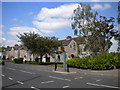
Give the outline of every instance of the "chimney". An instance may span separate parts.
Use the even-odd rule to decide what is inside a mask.
[[[73,38],[71,36],[67,36],[66,39],[67,40],[69,40]]]

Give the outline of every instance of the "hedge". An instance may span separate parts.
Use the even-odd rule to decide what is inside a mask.
[[[18,64],[23,63],[23,58],[15,58],[14,61],[16,63],[20,63]]]
[[[67,64],[72,67],[82,68],[86,69],[101,70],[109,70],[115,68],[120,68],[120,53],[102,53],[102,54],[95,56],[97,57],[91,58],[75,58],[67,60]]]

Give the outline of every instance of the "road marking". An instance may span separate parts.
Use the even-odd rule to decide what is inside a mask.
[[[67,88],[71,86],[63,86],[63,88]]]
[[[120,87],[110,86],[106,85],[102,85],[90,83],[85,83],[87,84],[96,86],[105,87],[112,88],[116,88],[120,89]]]
[[[30,87],[36,90],[41,90],[35,87],[32,86]]]
[[[7,79],[12,80],[14,79],[10,77]]]
[[[55,81],[47,81],[45,82],[41,82],[42,84],[46,83],[50,83]]]
[[[34,73],[22,70],[19,71],[30,74],[36,74]]]
[[[96,80],[96,82],[100,81],[102,80]]]
[[[64,79],[67,81],[72,81],[69,79]]]
[[[16,70],[17,69],[9,68],[5,67],[8,69],[12,70]]]
[[[77,78],[73,78],[76,79],[82,79],[84,77],[79,77]]]
[[[49,76],[49,77],[62,80],[71,81],[70,79],[65,79],[57,77]]]
[[[17,83],[21,84],[25,84],[23,82],[19,81],[17,81]]]
[[[1,74],[1,76],[5,77],[5,75]]]

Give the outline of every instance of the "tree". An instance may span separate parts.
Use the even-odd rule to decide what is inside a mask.
[[[119,29],[120,25],[120,2],[119,0],[118,7],[118,19],[117,17],[118,25],[118,29],[119,33],[118,31],[118,37],[115,37],[115,38],[118,42],[118,47],[117,51],[120,52],[120,27]]]
[[[103,52],[108,51],[110,47],[112,44],[110,40],[116,33],[114,30],[114,18],[112,17],[110,17],[110,19],[105,18],[107,17],[101,16],[97,19],[97,15],[98,15],[97,11],[92,11],[91,7],[88,3],[88,5],[84,4],[79,3],[81,4],[77,6],[79,7],[74,10],[74,14],[72,18],[73,22],[72,23],[72,29],[74,30],[74,34],[85,38],[86,41],[85,50],[89,49],[88,50],[94,53],[93,54],[93,55],[97,55],[97,52]]]
[[[36,53],[37,47],[36,43],[39,36],[40,35],[33,33],[35,32],[32,33],[31,31],[30,33],[26,33],[17,35],[17,36],[20,40],[20,41],[23,45],[24,47],[25,45],[26,50],[31,52],[32,55],[33,53],[33,58],[34,60],[34,56]]]
[[[33,55],[35,55],[40,56],[41,60],[40,58],[40,62],[42,62],[42,59],[43,55],[51,53],[53,53],[53,52],[56,48],[60,46],[60,44],[58,42],[57,38],[53,37],[45,37],[44,35],[44,37],[34,33],[35,32],[31,33],[32,32],[28,33],[20,34],[18,37],[24,46],[29,50],[30,50]]]

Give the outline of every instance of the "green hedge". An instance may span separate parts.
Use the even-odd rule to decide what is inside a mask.
[[[16,63],[20,63],[18,64],[23,63],[23,58],[15,58],[14,61]]]
[[[67,64],[70,66],[74,67],[87,69],[100,70],[107,70],[115,68],[113,67],[120,68],[120,53],[103,53],[93,58],[75,58],[67,60]]]

